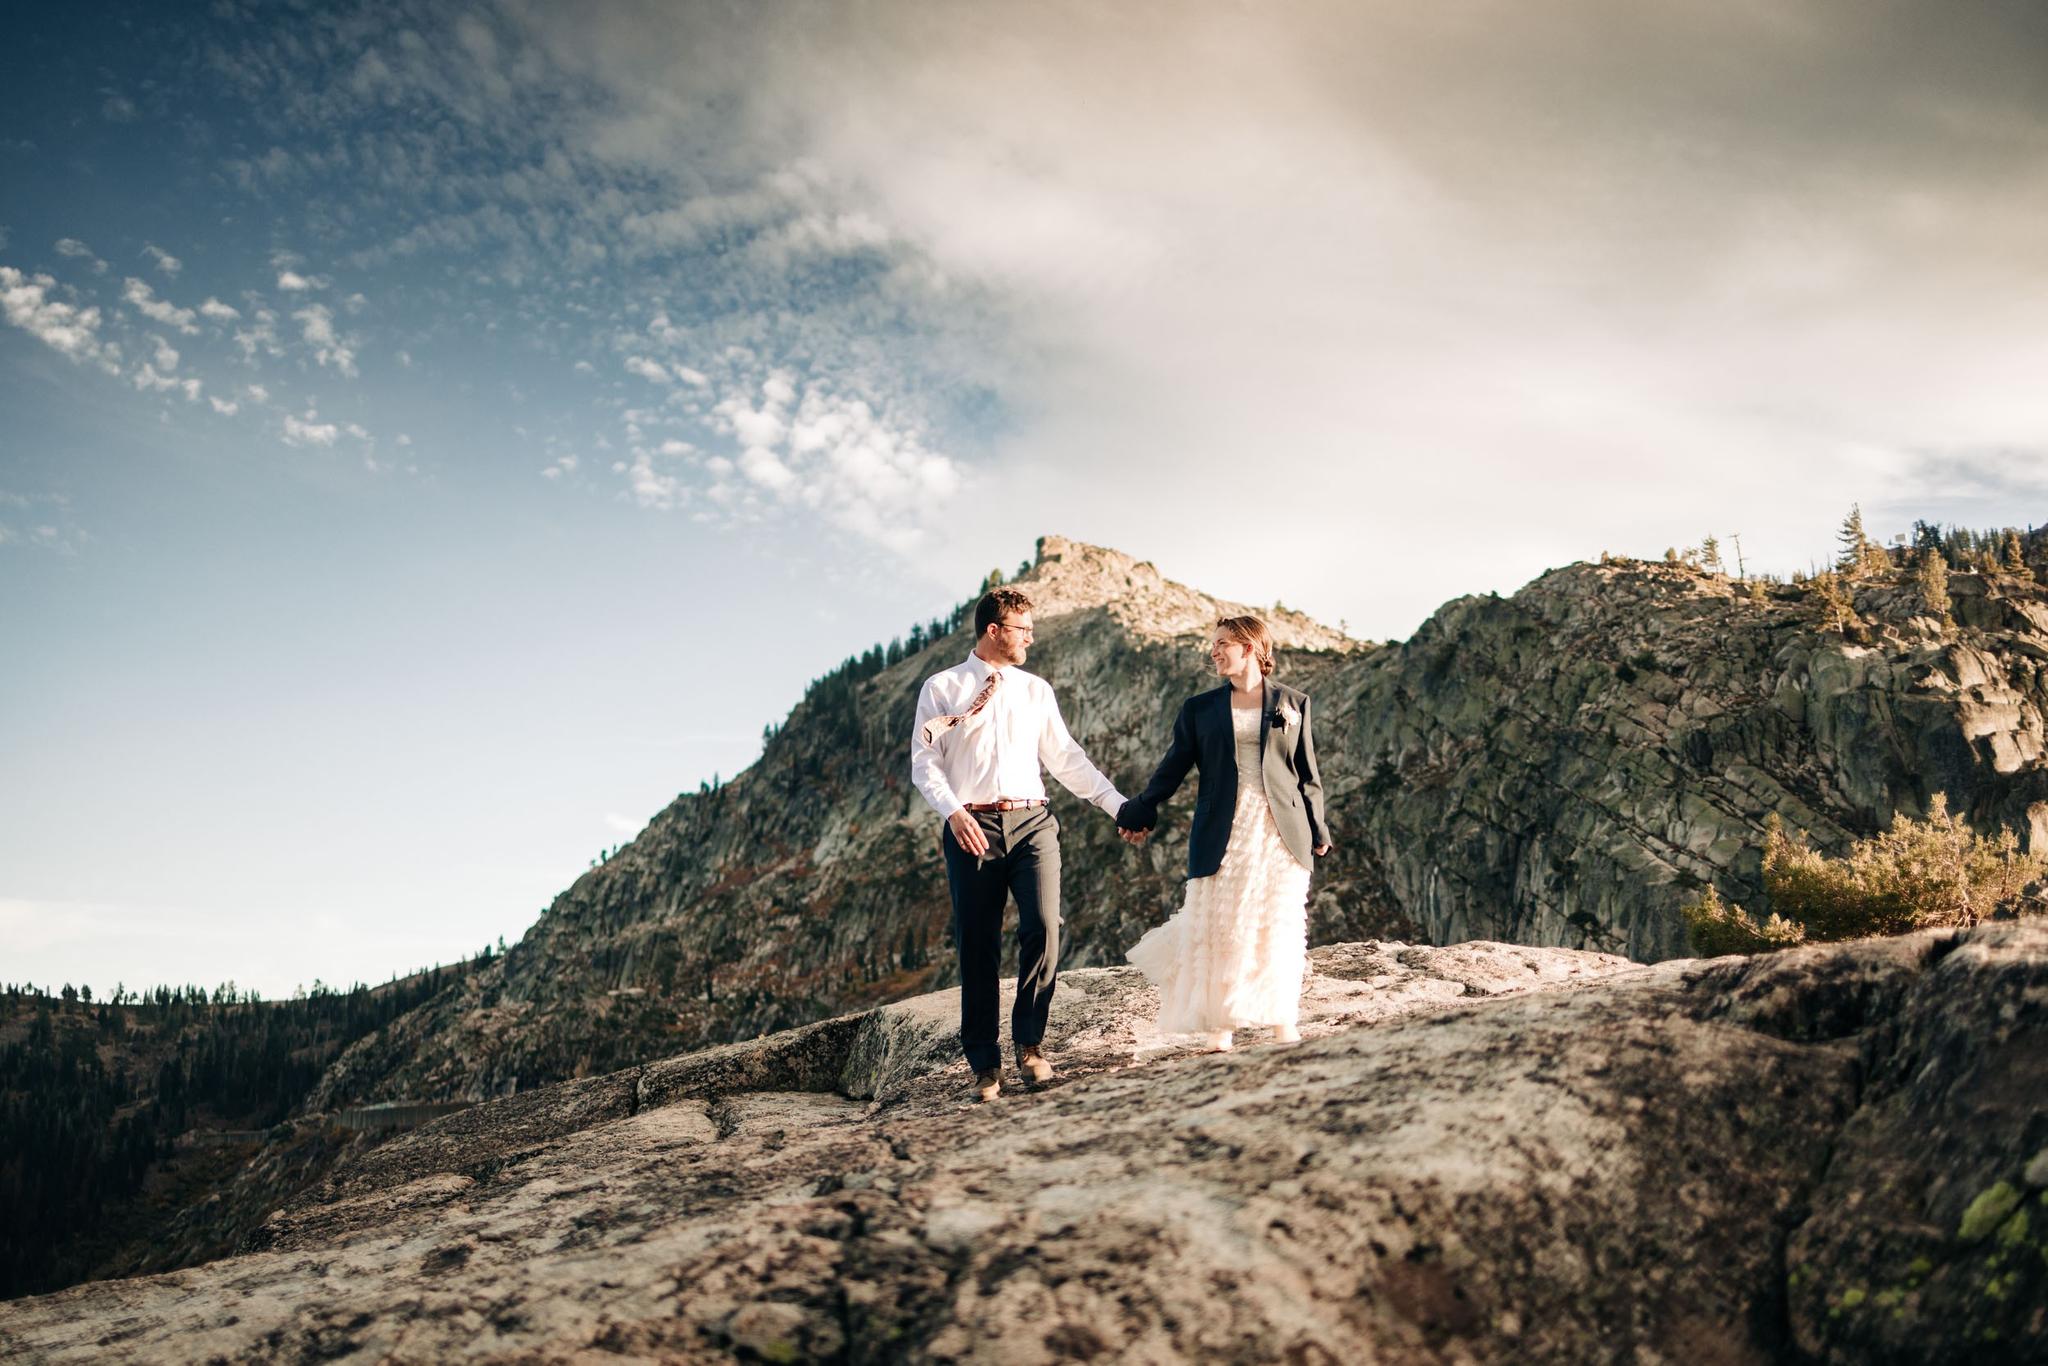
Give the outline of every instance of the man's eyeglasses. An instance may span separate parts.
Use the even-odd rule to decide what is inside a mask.
[[[1001,629],[1018,631],[1028,638],[1035,638],[1035,631],[1033,626],[1020,626],[1005,622],[998,622],[997,624]]]

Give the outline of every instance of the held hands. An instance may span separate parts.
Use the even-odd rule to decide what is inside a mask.
[[[1119,809],[1115,817],[1119,835],[1126,843],[1134,847],[1142,847],[1152,830],[1152,825],[1139,825],[1145,818],[1145,809],[1136,800],[1126,800]]]
[[[978,859],[986,855],[989,848],[987,838],[972,814],[964,809],[954,811],[947,819],[947,823],[954,836],[956,842],[965,852]]]

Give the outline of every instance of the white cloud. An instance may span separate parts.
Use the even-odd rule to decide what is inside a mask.
[[[88,245],[77,239],[67,237],[58,240],[54,245],[54,249],[61,255],[72,258],[93,259],[96,255]]]
[[[299,446],[315,445],[329,448],[334,445],[340,434],[340,428],[332,422],[320,423],[316,412],[309,409],[303,418],[287,413],[283,420],[283,439],[288,445]]]
[[[690,502],[690,491],[679,476],[655,468],[655,454],[643,448],[636,448],[628,474],[628,484],[633,497],[640,506],[662,510],[671,510]]]
[[[161,370],[168,372],[176,370],[180,360],[180,353],[162,338],[155,338],[154,364]]]
[[[805,258],[846,256],[864,252],[882,252],[892,246],[893,235],[879,220],[864,212],[812,212],[803,213],[760,234],[749,243],[748,253],[765,268],[784,272]]]
[[[578,374],[595,374],[595,367],[587,360],[579,360],[573,363],[572,369]]]
[[[199,308],[199,312],[202,316],[218,321],[236,321],[242,316],[237,309],[220,301],[216,298],[209,296]]]
[[[146,317],[186,334],[196,335],[199,331],[194,310],[177,307],[162,299],[157,298],[149,285],[137,278],[130,277],[125,280],[123,298]]]
[[[261,385],[248,385],[244,391],[250,400],[259,404],[269,403],[270,395],[266,387]]]
[[[927,448],[919,434],[884,422],[869,404],[814,385],[801,393],[794,374],[778,369],[760,383],[758,408],[737,388],[712,410],[714,425],[735,437],[740,448],[736,459],[717,454],[701,459],[710,483],[705,495],[720,506],[742,506],[756,496],[775,506],[806,510],[837,526],[892,549],[906,552],[921,543],[930,527],[938,523],[964,482],[958,463]],[[644,506],[674,506],[642,497]],[[647,461],[637,452],[636,478]]]
[[[216,395],[209,396],[209,402],[215,412],[225,416],[234,416],[239,410],[239,402],[222,398]]]
[[[145,363],[134,372],[130,379],[138,390],[161,392],[182,392],[188,402],[196,402],[201,394],[202,382],[195,378],[180,379],[174,375],[160,373],[153,363]],[[171,352],[173,359],[177,353]]]
[[[305,292],[325,289],[329,283],[326,277],[303,275],[294,270],[287,269],[280,271],[277,280],[277,287],[288,292]]]
[[[108,122],[121,123],[131,122],[139,116],[136,105],[123,94],[108,92],[101,106],[101,114]]]
[[[715,418],[723,429],[736,435],[743,446],[769,448],[779,444],[787,434],[787,422],[782,409],[787,400],[779,400],[764,387],[765,402],[756,409],[742,393],[732,392],[714,408]]]
[[[345,197],[362,176],[378,207],[418,195],[413,252],[442,252],[454,326],[591,326],[567,354],[605,355],[592,406],[664,392],[623,444],[652,477],[724,481],[762,507],[806,507],[804,490],[838,481],[857,491],[837,517],[895,528],[980,464],[984,503],[1010,539],[1053,525],[1171,557],[1204,582],[1205,504],[1251,453],[1314,481],[1306,527],[1253,525],[1240,560],[1326,583],[1392,583],[1343,571],[1340,551],[1364,536],[1397,561],[1486,526],[1461,592],[1603,544],[1611,527],[1686,542],[1667,522],[1736,516],[1767,465],[1783,527],[1861,468],[1840,451],[2037,443],[2044,430],[2038,222],[2048,183],[2025,152],[2040,140],[2038,65],[1976,44],[1991,23],[1963,17],[1936,29],[1855,22],[1852,9],[1817,0],[1795,25],[1754,4],[1616,22],[1614,6],[1361,6],[1318,0],[1282,6],[862,7],[793,25],[756,8],[710,20],[603,0],[591,6],[509,5],[457,33],[452,20],[309,38],[308,81],[262,76],[317,133],[263,159],[328,229],[375,232]],[[467,281],[509,282],[527,271],[515,311],[461,295]],[[677,432],[719,448],[730,469],[665,451]],[[271,262],[280,281],[315,284],[295,257]],[[606,270],[571,263],[584,236],[596,239]],[[954,541],[963,556],[992,531],[980,517]],[[679,414],[700,396],[714,440]],[[357,258],[323,254],[323,269],[358,272]],[[1869,71],[1915,72],[1905,91]],[[1699,488],[1703,460],[1727,475]]]
[[[557,458],[555,462],[541,471],[543,477],[552,480],[556,480],[567,474],[574,473],[579,465],[578,457],[573,454],[568,454]]]
[[[339,337],[334,328],[332,311],[323,305],[313,304],[291,315],[301,323],[303,340],[315,348],[317,362],[324,367],[331,365],[345,376],[353,377],[357,375],[353,342]]]
[[[680,345],[686,340],[686,333],[673,324],[667,313],[663,311],[658,313],[650,322],[647,331],[652,338],[664,346],[673,347]]]
[[[0,510],[14,509],[29,520],[15,526],[0,521],[0,545],[17,544],[34,549],[46,549],[62,555],[76,554],[80,545],[93,539],[71,521],[68,510],[69,498],[60,494],[21,495],[0,489]],[[6,921],[5,908],[8,903],[0,899],[0,922]],[[20,936],[12,936],[7,941],[12,944]],[[0,931],[9,928],[1,922]]]
[[[161,272],[168,276],[175,277],[182,271],[183,264],[179,259],[152,243],[144,245],[144,253],[152,258]]]
[[[760,446],[749,446],[742,454],[738,463],[739,471],[753,482],[779,495],[788,494],[796,487],[797,477],[770,451]]]
[[[9,323],[30,333],[54,349],[74,359],[97,359],[103,351],[97,337],[101,319],[98,308],[81,308],[49,297],[57,282],[48,275],[27,276],[12,267],[0,266],[0,307]]]
[[[693,309],[688,339],[663,311],[638,345],[662,361],[712,358],[729,339],[756,348],[756,374],[787,356],[940,447],[965,441],[899,398],[927,376],[993,395],[998,420],[970,429],[1005,536],[1060,526],[1176,557],[1189,579],[1220,558],[1201,509],[1255,451],[1315,482],[1309,525],[1248,527],[1238,597],[1281,586],[1249,578],[1286,575],[1330,584],[1320,609],[1404,631],[1448,586],[1361,579],[1342,560],[1365,534],[1396,563],[1487,526],[1454,591],[1512,583],[1627,530],[1655,550],[1735,518],[1763,544],[1835,514],[1860,470],[1842,450],[2038,444],[2048,428],[2040,321],[2042,172],[2038,34],[1986,10],[1933,32],[1818,0],[1791,25],[1769,5],[1646,14],[1608,4],[1179,6],[1138,0],[1101,7],[859,7],[795,36],[785,22],[653,25],[632,5],[520,10],[534,41],[612,98],[581,132],[601,162],[672,178],[678,202],[618,216],[629,252],[720,252],[720,260],[872,251],[885,257],[887,289],[952,298],[971,346],[894,358],[824,353],[800,328],[718,332]],[[734,454],[757,445],[797,471],[797,441],[775,442],[761,394],[728,413]],[[956,540],[963,559],[989,532],[980,518]],[[1130,81],[1130,70],[1173,71],[1171,82]],[[1912,71],[1905,90],[1871,71]],[[721,397],[734,368],[710,366]],[[780,181],[761,171],[817,163]],[[772,278],[745,279],[777,304]]]
[[[255,311],[250,326],[236,330],[232,336],[242,351],[245,360],[254,361],[259,353],[274,358],[283,354],[276,329],[277,316],[267,308],[258,307]]]

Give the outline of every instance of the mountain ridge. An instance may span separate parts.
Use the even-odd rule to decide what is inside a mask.
[[[1973,822],[2048,836],[2048,779],[2041,768],[2048,599],[2034,583],[1989,573],[1951,575],[1955,625],[1930,617],[1907,584],[1851,582],[1855,624],[1830,630],[1811,585],[1746,586],[1691,566],[1627,561],[1552,569],[1512,595],[1455,598],[1403,642],[1360,642],[1297,613],[1270,609],[1285,678],[1311,692],[1337,850],[1319,865],[1310,904],[1312,943],[1381,937],[1447,943],[1471,938],[1597,949],[1655,962],[1687,951],[1679,905],[1709,884],[1742,905],[1760,905],[1760,827],[1772,813],[1831,850],[1905,812],[1921,815],[1936,789]],[[307,1103],[315,1111],[368,1100],[484,1097],[792,1025],[945,985],[953,976],[935,819],[907,782],[907,741],[918,684],[967,653],[968,634],[958,629],[871,673],[811,689],[748,769],[714,789],[678,796],[634,841],[577,880],[506,955],[338,1059]],[[1217,613],[1236,610],[1120,552],[1048,536],[1020,586],[1033,595],[1042,633],[1026,666],[1053,681],[1074,735],[1124,791],[1133,791],[1157,760],[1181,699],[1214,683],[1200,652]],[[1053,784],[1052,805],[1063,824],[1068,966],[1108,963],[1178,902],[1186,821],[1173,808],[1147,850],[1127,851],[1104,820]]]

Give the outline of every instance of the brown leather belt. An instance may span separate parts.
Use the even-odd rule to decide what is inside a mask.
[[[970,812],[1000,812],[1032,808],[1046,804],[1047,798],[1035,799],[1000,799],[993,802],[964,804],[964,809]]]

